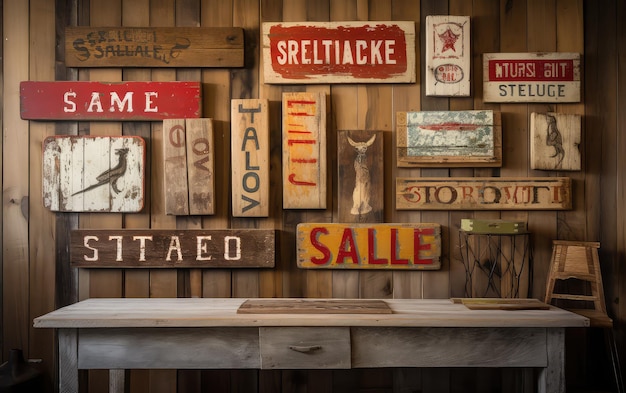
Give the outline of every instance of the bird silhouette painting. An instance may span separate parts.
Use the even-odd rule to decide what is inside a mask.
[[[531,169],[568,171],[581,170],[581,153],[580,149],[581,137],[581,116],[573,114],[565,114],[552,112],[546,113],[536,113],[531,113],[530,130],[531,141],[530,150],[530,159]]]
[[[117,165],[110,169],[106,170],[96,177],[97,183],[91,185],[83,189],[72,194],[72,196],[86,192],[106,184],[109,184],[115,193],[119,194],[122,191],[118,188],[117,183],[118,179],[126,173],[127,167],[127,155],[130,149],[126,148],[117,149],[115,154],[119,156]]]
[[[547,124],[546,137],[546,145],[554,147],[555,151],[551,157],[557,158],[556,169],[560,169],[562,167],[562,163],[565,156],[565,151],[563,147],[563,139],[562,135],[557,126],[557,122],[555,116],[550,115],[546,115]]]

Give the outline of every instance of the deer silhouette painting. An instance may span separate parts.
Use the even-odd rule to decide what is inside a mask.
[[[347,136],[348,143],[353,146],[357,154],[354,161],[355,177],[355,187],[352,194],[353,204],[351,211],[351,215],[363,215],[369,213],[372,209],[370,202],[370,173],[367,164],[367,160],[366,153],[368,149],[374,142],[377,135],[373,135],[367,142],[357,142]]]

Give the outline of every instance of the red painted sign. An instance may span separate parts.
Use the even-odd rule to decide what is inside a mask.
[[[263,27],[264,41],[265,83],[278,83],[389,82],[415,82],[415,61],[414,24],[410,22],[336,22],[334,23],[266,23]]]
[[[172,118],[199,118],[201,114],[201,90],[199,82],[130,82],[110,83],[79,81],[68,81],[46,82],[26,81],[20,83],[21,99],[21,118],[25,120],[112,120],[141,121],[160,120]]]

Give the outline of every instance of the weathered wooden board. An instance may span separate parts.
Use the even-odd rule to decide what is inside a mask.
[[[242,67],[244,63],[244,33],[242,28],[233,27],[100,27],[69,26],[65,28],[65,64],[70,67],[236,67]]]
[[[215,188],[214,179],[215,169],[213,128],[212,119],[168,119],[163,121],[164,176],[165,200],[165,213],[172,215],[209,215],[215,213]]]
[[[527,223],[523,221],[517,221],[497,219],[481,219],[467,218],[465,219],[461,219],[461,230],[464,231],[475,234],[508,234],[527,233]]]
[[[248,299],[237,309],[237,313],[244,314],[278,314],[282,313],[295,314],[391,314],[392,310],[385,301],[378,299],[304,299],[284,298],[282,299]]]
[[[102,268],[193,268],[220,267],[224,268],[247,267],[273,267],[275,262],[275,231],[260,229],[187,230],[118,230],[75,230],[71,232],[70,249],[70,262],[73,267]]]
[[[367,224],[300,223],[297,227],[297,263],[299,268],[322,269],[398,269],[433,270],[441,268],[441,228],[439,224],[429,223],[405,224],[406,223]]]
[[[567,170],[574,171],[581,170],[581,153],[580,149],[581,139],[581,116],[573,114],[545,113],[538,113],[532,112],[530,122],[530,132],[531,136],[530,153],[531,168],[545,170]]]
[[[397,143],[397,166],[404,167],[500,167],[502,163],[502,130],[500,113],[489,110],[477,110],[473,111],[441,111],[419,112],[396,112]]]
[[[398,210],[566,210],[572,208],[571,191],[571,180],[566,177],[506,178],[396,178],[396,206]]]
[[[538,299],[526,298],[452,298],[451,300],[455,303],[465,305],[468,309],[473,310],[546,310],[550,309],[550,305],[540,301]]]
[[[141,138],[132,136],[102,137],[89,136],[54,136],[45,138],[43,145],[43,205],[53,211],[72,212],[139,212],[144,206],[145,141]]]
[[[326,144],[326,98],[325,93],[302,92],[285,92],[282,97],[283,179],[283,209],[326,209],[327,173]]]
[[[426,61],[425,84],[427,96],[470,96],[470,65],[471,59],[470,38],[471,33],[469,16],[433,15],[427,15],[426,20]]]
[[[296,84],[327,83],[413,83],[416,79],[415,46],[415,22],[381,21],[371,22],[319,22],[263,23],[262,30],[264,70],[264,83]]]
[[[383,131],[360,131],[339,131],[337,145],[338,179],[342,179],[338,183],[338,206],[339,222],[382,222],[384,218],[384,168]]]
[[[483,98],[485,102],[545,102],[550,103],[579,102],[581,98],[580,61],[580,54],[576,53],[484,53],[483,58]]]
[[[20,85],[20,115],[23,120],[105,120],[148,121],[172,118],[200,118],[202,103],[200,82],[123,82],[111,83],[84,81],[58,81],[54,82],[22,81]]]
[[[269,192],[270,186],[269,173],[270,159],[269,154],[270,150],[269,143],[269,112],[267,99],[233,99],[231,103],[231,160],[232,182],[232,213],[234,217],[269,217]]]

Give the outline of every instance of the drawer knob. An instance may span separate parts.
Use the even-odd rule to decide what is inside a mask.
[[[290,344],[289,349],[299,352],[304,353],[309,353],[322,349],[321,345],[301,346],[291,345]]]

